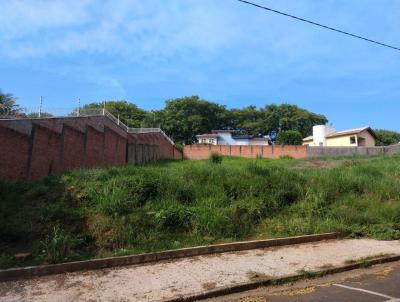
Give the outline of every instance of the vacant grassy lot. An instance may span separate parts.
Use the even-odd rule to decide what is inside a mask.
[[[224,158],[221,163],[214,163],[210,160],[198,161],[163,162],[142,166],[76,171],[30,183],[0,184],[0,264],[1,268],[28,264],[53,263],[81,259],[152,251],[244,239],[267,238],[334,231],[345,231],[351,236],[364,236],[382,239],[400,239],[400,157],[385,157],[306,160],[281,159],[277,160],[259,159]],[[33,256],[23,260],[15,260],[13,255],[18,252],[31,252]]]

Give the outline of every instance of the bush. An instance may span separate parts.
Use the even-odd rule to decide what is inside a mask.
[[[157,212],[155,216],[157,224],[159,225],[160,229],[165,229],[171,231],[184,232],[189,231],[192,225],[193,212],[188,208],[184,206],[174,205],[173,204]]]
[[[214,152],[212,153],[211,154],[209,158],[211,162],[211,163],[216,164],[220,164],[222,161],[222,156],[219,154]]]
[[[71,253],[76,243],[76,241],[68,234],[63,230],[57,226],[58,227],[54,227],[52,233],[47,236],[42,242],[42,246],[45,253],[45,259],[47,263],[58,263],[67,260]]]
[[[302,145],[303,142],[301,133],[299,131],[295,130],[288,130],[286,131],[282,131],[278,133],[276,140],[276,144],[281,145]]]

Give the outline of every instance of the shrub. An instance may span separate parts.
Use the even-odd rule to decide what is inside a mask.
[[[296,130],[288,130],[284,131],[280,131],[277,136],[276,139],[276,144],[281,145],[302,145],[302,136],[300,132]]]
[[[61,262],[67,260],[70,255],[73,248],[76,242],[72,237],[63,230],[57,226],[53,228],[52,233],[47,236],[41,243],[42,246],[45,253],[45,258],[47,263],[56,263]]]
[[[212,153],[211,154],[209,158],[212,164],[221,164],[222,160],[222,156],[219,154],[214,152]]]
[[[172,204],[162,209],[156,213],[155,218],[158,225],[161,229],[165,229],[171,231],[175,231],[182,232],[189,231],[192,225],[193,212],[188,208],[184,206],[174,205]]]

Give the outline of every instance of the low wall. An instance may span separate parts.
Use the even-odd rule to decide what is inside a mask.
[[[236,156],[248,158],[254,158],[258,157],[267,158],[279,158],[283,156],[290,156],[294,158],[299,159],[318,157],[328,157],[351,156],[359,155],[366,156],[387,155],[400,154],[400,144],[398,145],[380,147],[321,147],[299,146],[282,146],[278,145],[270,146],[241,146],[219,145],[188,145],[183,148],[183,157],[187,159],[207,159],[212,153],[216,153],[227,156]]]
[[[365,156],[387,155],[400,154],[400,145],[390,145],[392,146],[372,147],[313,147],[309,146],[307,149],[307,157],[320,157],[329,156],[333,157],[346,156],[354,156],[358,155]]]
[[[283,156],[290,156],[297,159],[307,158],[307,146],[282,146],[278,145],[270,146],[242,146],[220,145],[188,145],[184,146],[183,153],[184,158],[189,159],[204,159],[209,157],[213,153],[217,153],[222,155],[231,156],[236,156],[248,158],[254,158],[258,157],[267,158],[279,158]]]

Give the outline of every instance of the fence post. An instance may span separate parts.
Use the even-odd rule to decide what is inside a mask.
[[[40,102],[38,115],[39,119],[41,117],[42,109],[43,99],[41,95],[40,97]]]

